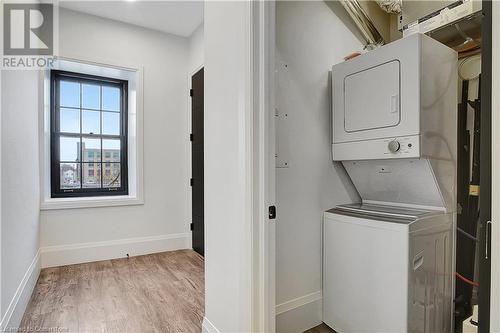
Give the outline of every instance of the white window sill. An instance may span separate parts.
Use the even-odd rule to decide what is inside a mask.
[[[144,204],[143,199],[131,196],[104,196],[100,197],[89,197],[67,198],[49,198],[44,200],[41,204],[41,210],[55,210],[70,209],[87,208],[108,207],[132,205],[140,205]]]

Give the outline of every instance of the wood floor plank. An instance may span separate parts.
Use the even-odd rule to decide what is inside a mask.
[[[43,269],[21,323],[21,329],[32,328],[54,329],[59,328],[61,332],[107,332],[111,333],[166,332],[193,333],[201,331],[201,324],[204,313],[204,266],[203,257],[191,250],[180,250],[143,256]]]

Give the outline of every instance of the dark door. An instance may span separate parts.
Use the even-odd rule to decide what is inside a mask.
[[[192,158],[192,177],[191,181],[192,191],[192,222],[191,226],[192,234],[192,245],[194,250],[204,256],[204,70],[202,69],[192,76],[192,88],[190,93],[192,105],[192,131],[191,136]]]
[[[491,166],[492,160],[491,151],[492,129],[491,131],[492,111],[492,78],[491,74],[492,68],[492,1],[482,1],[483,10],[482,33],[482,41],[481,52],[482,56],[481,83],[481,102],[480,163],[480,199],[479,230],[479,277],[478,300],[478,333],[485,333],[490,332],[490,312],[491,274],[491,259],[498,260],[498,254],[491,254],[491,188]]]

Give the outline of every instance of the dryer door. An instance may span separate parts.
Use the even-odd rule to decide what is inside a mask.
[[[372,67],[350,75],[346,76],[344,80],[344,113],[345,119],[344,126],[346,132],[353,132],[397,126],[400,122],[401,117],[400,112],[400,63],[397,59],[389,62]]]
[[[401,137],[414,136],[419,134],[420,90],[420,62],[419,35],[404,38],[350,60],[332,66],[332,81],[333,143],[336,144]],[[378,147],[369,147],[365,150],[377,151],[377,155],[386,151],[387,144],[383,143]]]

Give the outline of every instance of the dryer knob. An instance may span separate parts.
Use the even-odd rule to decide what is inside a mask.
[[[400,148],[400,144],[397,140],[393,140],[389,142],[388,147],[389,151],[393,153],[396,153]]]

